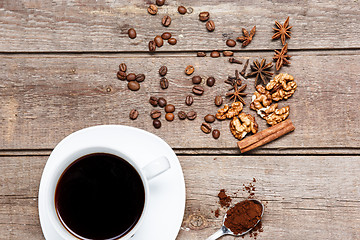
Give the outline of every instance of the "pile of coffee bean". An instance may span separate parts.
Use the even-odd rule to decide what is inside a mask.
[[[214,139],[218,139],[220,136],[220,131],[217,129],[212,130],[210,123],[212,123],[216,120],[215,116],[211,114],[207,114],[204,118],[204,121],[206,122],[203,122],[200,128],[204,133],[208,134],[212,132],[212,135]]]
[[[126,80],[128,81],[128,88],[133,91],[138,91],[140,88],[140,83],[144,81],[145,79],[145,75],[143,74],[139,74],[131,73],[127,74],[126,72],[127,70],[127,66],[125,63],[121,63],[119,66],[119,70],[117,73],[117,77],[118,79],[123,81]]]

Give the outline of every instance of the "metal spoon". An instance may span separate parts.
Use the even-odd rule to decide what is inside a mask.
[[[259,222],[261,221],[264,211],[264,205],[258,200],[252,199],[248,199],[260,205],[261,205],[262,209],[261,217],[260,218],[253,227],[244,232],[243,232],[239,234],[235,234],[229,229],[224,225],[225,220],[227,216],[227,214],[224,216],[221,229],[220,229],[212,235],[205,240],[215,240],[225,235],[232,235],[236,237],[239,237],[244,235],[251,231],[254,227],[256,227]]]

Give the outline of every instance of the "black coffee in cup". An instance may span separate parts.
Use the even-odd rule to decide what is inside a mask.
[[[144,209],[145,197],[145,192],[143,183],[139,175],[133,166],[123,159],[115,155],[104,153],[96,153],[80,157],[64,171],[57,184],[55,195],[55,205],[58,217],[66,229],[72,234],[81,239],[116,239],[128,233],[136,224],[140,218]]]

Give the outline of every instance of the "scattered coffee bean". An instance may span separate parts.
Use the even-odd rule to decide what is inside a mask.
[[[212,58],[216,58],[220,57],[220,53],[217,51],[212,51],[210,55]]]
[[[140,84],[136,81],[129,81],[128,84],[128,88],[133,91],[138,91],[140,88]]]
[[[160,108],[161,106],[161,108],[166,106],[167,104],[167,103],[166,99],[165,99],[161,97],[158,99],[158,104]]]
[[[159,70],[160,77],[161,76],[165,76],[166,75],[168,70],[166,66],[161,66]]]
[[[193,120],[197,117],[197,113],[195,111],[191,111],[187,113],[187,117],[189,120]]]
[[[149,46],[149,51],[152,52],[154,52],[156,49],[156,43],[153,41],[149,41],[148,48]]]
[[[185,69],[186,76],[187,75],[191,75],[194,71],[195,70],[193,66],[192,65],[188,65]]]
[[[186,119],[187,116],[185,112],[183,111],[179,111],[178,114],[179,119],[182,120]]]
[[[177,42],[178,41],[174,38],[170,38],[169,37],[168,42],[170,45],[175,45]]]
[[[163,17],[162,20],[162,25],[166,27],[170,26],[171,22],[171,18],[167,15]]]
[[[169,85],[169,81],[165,78],[164,77],[160,79],[160,87],[163,89],[167,89]]]
[[[137,110],[136,109],[132,109],[134,110],[131,110],[129,115],[130,119],[134,120],[137,119],[137,118],[139,114]]]
[[[127,68],[127,65],[125,63],[121,63],[119,66],[119,70],[123,72],[126,72]]]
[[[170,113],[174,112],[175,110],[175,106],[171,104],[169,104],[165,106],[165,112]]]
[[[161,36],[156,36],[154,39],[154,41],[157,47],[159,47],[163,46],[163,38],[162,40]]]
[[[204,118],[204,120],[208,123],[213,123],[215,120],[215,116],[211,114],[207,114]]]
[[[216,96],[214,101],[216,106],[221,106],[223,102],[223,98],[220,96]]]
[[[161,117],[161,112],[158,110],[155,109],[151,111],[150,115],[152,119],[159,119],[157,118]]]
[[[229,58],[229,62],[232,63],[242,64],[242,61],[238,60],[234,58]]]
[[[185,14],[187,11],[187,9],[183,6],[179,6],[178,8],[178,12],[181,14]]]
[[[145,75],[143,74],[137,74],[136,77],[136,81],[139,82],[143,82],[145,79]]]
[[[175,116],[174,115],[173,113],[166,113],[165,118],[167,121],[173,121]]]
[[[135,81],[136,79],[136,74],[132,73],[129,73],[126,78],[128,82],[129,81]]]
[[[118,79],[121,80],[126,80],[127,75],[126,72],[120,71],[118,71],[117,74]]]
[[[197,52],[197,57],[205,57],[206,55],[206,53],[204,52]]]
[[[208,20],[210,21],[207,21],[206,26],[207,30],[211,32],[215,30],[215,25],[213,21],[212,20]]]
[[[208,20],[210,16],[209,12],[200,12],[199,16],[199,20],[202,21],[207,21]]]
[[[206,82],[207,86],[211,87],[214,86],[215,82],[215,78],[213,77],[209,77]]]
[[[212,135],[214,139],[218,139],[220,136],[220,131],[216,129],[214,129],[212,133]]]
[[[161,6],[165,4],[165,0],[156,0],[156,4],[159,6]]]
[[[192,79],[192,83],[195,84],[200,84],[202,82],[202,78],[199,76],[193,76]]]
[[[149,100],[149,102],[152,106],[157,107],[158,103],[158,99],[156,97],[152,96],[151,96]]]
[[[131,28],[128,30],[128,34],[129,38],[134,39],[136,38],[136,32],[134,28]]]
[[[201,86],[194,86],[192,90],[193,93],[197,95],[202,95],[204,92],[204,88]]]
[[[209,134],[210,133],[212,128],[211,129],[211,125],[205,122],[203,122],[201,126],[201,129],[204,133]]]
[[[148,7],[148,12],[152,15],[158,14],[157,13],[158,9],[156,5],[152,4],[149,4],[151,5]]]
[[[162,40],[167,40],[171,38],[172,34],[171,36],[171,33],[167,32],[165,32],[160,36],[164,39]]]
[[[154,121],[153,119],[153,126],[157,129],[159,129],[161,126],[161,121],[159,119],[155,119]]]
[[[233,56],[234,53],[231,51],[223,51],[223,56],[228,57]]]
[[[236,41],[232,39],[228,39],[226,42],[226,45],[230,47],[232,47],[236,46]]]
[[[188,95],[185,100],[186,105],[191,106],[193,103],[193,97],[190,95]]]

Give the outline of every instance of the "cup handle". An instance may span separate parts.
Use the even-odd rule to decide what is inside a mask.
[[[168,159],[164,156],[161,156],[152,161],[144,167],[142,169],[144,174],[148,181],[149,180],[150,180],[164,172],[170,169],[170,163]]]

